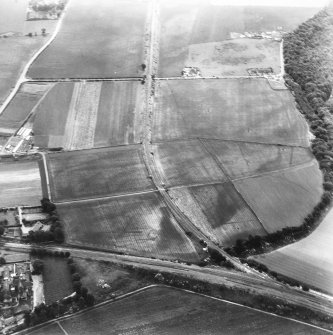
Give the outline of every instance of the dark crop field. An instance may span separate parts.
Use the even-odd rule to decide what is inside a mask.
[[[87,248],[88,247],[148,257],[153,257],[171,259],[180,259],[184,261],[198,261],[198,256],[192,243],[178,226],[176,221],[169,211],[159,194],[154,192],[144,194],[123,196],[106,199],[83,201],[56,205],[65,226],[66,238],[67,243]]]
[[[327,332],[308,325],[237,305],[187,292],[165,287],[154,287],[126,298],[80,314],[59,322],[68,335],[76,335],[133,334],[161,335],[174,334],[194,334],[253,335],[279,335],[283,334],[304,335],[323,335]],[[31,335],[40,335],[42,330],[47,334],[59,335],[52,324],[29,334]]]
[[[207,80],[177,80],[161,81],[157,93],[155,105],[155,116],[153,132],[153,140],[158,141],[173,139],[189,138],[198,137],[215,139],[251,141],[275,144],[283,144],[308,146],[308,126],[296,108],[295,101],[289,91],[278,91],[271,89],[266,79],[213,79]]]
[[[78,78],[135,77],[142,76],[141,65],[143,61],[144,30],[147,11],[147,1],[119,0],[99,0],[97,4],[95,0],[71,0],[62,27],[54,42],[38,58],[29,70],[28,75],[33,78]]]
[[[67,152],[52,154],[48,155],[48,166],[49,170],[52,199],[56,202],[68,201],[76,199],[86,199],[121,194],[139,192],[145,191],[153,189],[153,185],[151,181],[148,177],[148,173],[143,160],[141,149],[139,146],[128,146],[126,147],[115,147]]]
[[[168,190],[170,195],[181,210],[193,223],[196,227],[212,240],[224,246],[229,246],[234,244],[237,239],[246,238],[250,235],[265,235],[266,233],[261,224],[245,202],[237,192],[230,182],[221,184],[176,188]]]

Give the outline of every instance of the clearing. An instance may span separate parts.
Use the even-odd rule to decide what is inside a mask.
[[[255,235],[265,235],[266,233],[259,221],[245,202],[237,192],[231,183],[227,182],[222,184],[199,186],[184,188],[175,188],[169,190],[169,194],[175,203],[180,209],[193,223],[196,227],[213,241],[226,247],[234,244],[237,239],[248,237],[250,234]]]
[[[253,68],[272,68],[272,74],[279,74],[281,70],[280,55],[280,43],[274,40],[266,39],[258,39],[244,38],[242,39],[235,39],[219,42],[195,44],[190,45],[188,58],[185,64],[188,67],[199,67],[202,76],[245,76],[249,75],[248,69]]]
[[[88,248],[100,249],[148,257],[155,257],[165,259],[180,259],[184,261],[197,261],[198,257],[193,244],[179,227],[158,193],[151,192],[138,195],[131,195],[106,199],[84,201],[57,205],[60,216],[65,225],[66,239],[67,243]]]
[[[320,200],[323,191],[322,184],[322,174],[319,169],[317,161],[313,161],[304,165],[291,168],[286,170],[275,172],[265,175],[241,179],[233,182],[237,189],[242,195],[260,220],[268,233],[272,233],[286,227],[299,226],[303,223],[303,219],[310,213]]]
[[[284,144],[300,146],[309,146],[309,139],[308,125],[297,109],[294,99],[290,92],[286,90],[280,91],[272,90],[266,79],[220,79],[176,80],[160,81],[155,102],[155,115],[153,133],[153,140],[158,141],[199,137],[212,139],[237,140],[278,144]]]
[[[271,314],[265,313],[238,305],[196,294],[166,287],[153,287],[125,298],[71,317],[59,322],[68,335],[105,334],[106,328],[109,334],[143,334],[152,335],[159,334],[163,335],[170,334],[219,334],[232,335],[237,334],[241,335],[250,334],[254,335],[265,334],[269,335],[288,334],[299,335],[303,334],[314,335],[322,335],[330,332],[321,330],[312,326],[279,317]],[[54,323],[28,334],[32,335],[49,334],[58,334]]]
[[[0,207],[13,207],[21,205],[30,206],[40,206],[40,201],[43,197],[42,190],[42,185],[40,173],[39,162],[38,160],[22,160],[13,161],[15,160],[8,160],[0,162]]]
[[[70,0],[61,29],[52,44],[38,57],[29,70],[28,76],[32,78],[98,78],[121,77],[141,77],[143,73],[141,66],[144,60],[144,32],[147,9],[147,1],[119,0],[100,0],[97,5],[96,0]]]
[[[333,260],[332,255],[333,247],[332,243],[333,229],[332,220],[333,222],[333,210],[330,211],[320,225],[315,230],[312,234],[300,241],[267,254],[257,256],[253,257],[258,261],[264,264],[271,270],[297,280],[310,286],[321,290],[331,295],[333,294]]]
[[[145,166],[142,155],[142,149],[138,144],[132,146],[114,147],[49,154],[47,159],[50,178],[50,183],[52,198],[53,201],[58,202],[99,197],[129,193],[141,192],[151,190],[154,188],[152,181],[148,177],[148,172]]]

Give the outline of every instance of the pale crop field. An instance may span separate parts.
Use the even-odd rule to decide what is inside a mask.
[[[247,308],[240,305],[232,304],[225,301],[218,301],[214,299],[175,289],[163,287],[154,287],[126,298],[88,311],[82,314],[72,316],[68,319],[58,322],[68,335],[78,335],[105,334],[106,328],[109,334],[145,334],[149,335],[188,334],[232,335],[236,334],[243,335],[259,335],[263,334],[272,335],[288,334],[299,335],[305,334],[312,335],[323,335],[329,333],[309,325]],[[33,335],[51,334],[60,335],[54,324],[50,324],[28,334]]]
[[[48,167],[50,178],[50,182],[52,197],[53,201],[60,202],[81,199],[88,199],[98,197],[147,191],[155,188],[148,177],[148,173],[143,160],[142,151],[140,146],[128,146],[126,147],[113,147],[89,150],[84,150],[51,154],[48,157]]]
[[[226,247],[234,244],[237,239],[246,238],[250,235],[264,235],[267,233],[249,207],[236,191],[230,182],[223,184],[208,185],[191,187],[173,188],[169,190],[170,196],[181,211],[192,221],[195,226],[213,241]]]
[[[106,199],[83,201],[57,205],[58,210],[65,225],[67,243],[84,247],[88,247],[148,257],[155,257],[167,259],[180,259],[184,261],[198,261],[198,256],[192,243],[180,228],[159,194],[155,192],[145,193],[146,194],[131,195]]]
[[[155,101],[155,114],[153,132],[153,140],[158,141],[197,137],[215,139],[251,141],[274,144],[283,144],[301,146],[308,146],[308,125],[296,108],[294,99],[290,92],[286,90],[280,91],[272,90],[266,79],[216,79],[202,80],[175,80],[161,81],[158,86]]]
[[[333,230],[333,210],[330,210],[324,219],[312,234],[300,241],[267,254],[253,257],[258,261],[266,265],[271,270],[297,280],[308,285],[319,289],[332,295],[333,293],[333,284],[332,280],[333,276],[333,246],[332,242]]]
[[[99,0],[97,4],[96,0],[71,0],[61,29],[53,43],[40,55],[29,70],[28,75],[33,78],[89,78],[122,77],[138,77],[142,76],[141,64],[143,63],[144,31],[147,12],[147,2],[130,0]]]
[[[322,185],[322,174],[318,167],[318,162],[314,160],[306,165],[294,167],[289,169],[260,176],[241,179],[234,182],[235,186],[259,218],[267,232],[272,233],[285,227],[295,226],[299,226],[303,223],[303,219],[309,214],[319,201],[323,192]]]
[[[42,185],[38,161],[34,160],[24,160],[20,161],[8,161],[0,163],[0,207],[14,207],[19,205],[40,206],[40,201],[43,197],[42,192]]]

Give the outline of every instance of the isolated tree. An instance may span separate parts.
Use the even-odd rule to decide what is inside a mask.
[[[1,237],[4,233],[5,232],[5,228],[2,226],[0,226],[0,235]]]
[[[33,273],[31,274],[38,275],[42,274],[42,272],[44,268],[44,264],[42,260],[38,259],[37,259],[33,262],[32,267],[33,265]]]
[[[0,257],[0,265],[2,265],[6,264],[6,261],[4,257]]]

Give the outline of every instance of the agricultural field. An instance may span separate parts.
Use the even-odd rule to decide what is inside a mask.
[[[30,59],[47,41],[56,26],[56,21],[49,22],[37,21],[32,22],[26,21],[26,12],[28,4],[28,0],[21,0],[15,2],[11,0],[1,0],[0,5],[0,11],[1,15],[0,24],[0,106],[10,93],[26,64]],[[41,31],[42,28],[46,28],[46,36],[42,36]],[[25,35],[30,33],[34,35],[31,37]]]
[[[143,75],[141,65],[144,60],[144,42],[145,24],[147,12],[147,2],[130,0],[100,0],[97,5],[95,0],[72,0],[69,4],[61,29],[53,43],[35,60],[27,75],[32,78],[89,78],[124,77],[139,77]]]
[[[172,139],[191,138],[197,137],[215,139],[251,141],[275,144],[284,144],[300,146],[309,146],[309,136],[308,125],[296,108],[294,99],[290,92],[285,90],[272,90],[266,79],[256,79],[240,79],[178,80],[160,81],[155,102],[155,114],[153,133],[153,141],[160,141]]]
[[[55,201],[68,201],[76,199],[83,199],[129,193],[147,191],[153,189],[153,185],[151,181],[148,177],[148,173],[144,164],[140,146],[128,146],[124,147],[105,148],[99,149],[51,154],[48,157],[48,165],[51,178],[51,187],[52,199]]]
[[[89,150],[84,150],[51,154],[48,157],[48,167],[50,178],[52,201],[59,202],[81,199],[85,199],[130,193],[147,191],[153,189],[152,181],[148,177],[148,172],[144,163],[140,146],[128,146],[124,147],[114,147]]]
[[[237,180],[233,183],[249,205],[259,218],[267,232],[272,233],[288,226],[299,226],[303,223],[303,219],[310,213],[320,200],[323,192],[322,185],[322,174],[319,169],[317,161],[313,160],[312,162],[285,170],[271,173],[270,174]]]
[[[203,43],[190,45],[188,57],[186,61],[186,66],[195,67],[199,68],[202,76],[245,76],[249,75],[247,70],[251,68],[272,68],[274,74],[278,74],[281,72],[280,47],[280,43],[276,41],[268,39],[235,39],[219,42]]]
[[[332,284],[333,272],[332,243],[333,227],[332,223],[333,219],[333,210],[330,211],[321,223],[312,234],[300,241],[267,254],[253,257],[258,261],[266,265],[271,270],[297,280],[310,286],[321,290],[331,295],[333,294],[333,282]]]
[[[53,85],[54,84],[42,83],[27,83],[22,85],[18,92],[1,115],[0,116],[0,134],[7,135],[11,135],[15,133],[20,127],[27,118],[33,111],[38,103]]]
[[[144,194],[132,195],[103,199],[75,202],[56,205],[65,226],[66,243],[87,248],[94,248],[148,257],[155,257],[165,259],[180,259],[186,261],[198,261],[198,256],[192,243],[178,226],[176,221],[167,208],[158,193],[152,192]]]
[[[44,291],[45,299],[45,303],[48,305],[61,299],[73,293],[71,274],[67,263],[67,259],[58,257],[43,257],[44,268],[43,273]]]
[[[213,241],[226,247],[234,244],[237,239],[246,238],[250,235],[265,235],[266,233],[261,224],[248,206],[235,189],[230,182],[222,184],[209,185],[169,189],[169,194],[175,203],[186,216],[192,221],[195,226]]]
[[[156,164],[160,171],[159,171],[167,187],[182,185],[200,184],[226,181],[225,175],[211,156],[204,148],[201,144],[199,140],[194,140],[190,141],[176,141],[160,143],[153,146],[154,150],[154,156]]]
[[[198,1],[186,1],[182,0],[177,2],[163,1],[161,5],[160,23],[161,27],[160,37],[159,62],[160,66],[158,75],[161,77],[169,77],[180,76],[182,71],[185,66],[191,66],[191,63],[187,63],[190,59],[191,52],[196,49],[199,59],[203,59],[207,54],[208,58],[208,62],[212,62],[214,55],[201,47],[201,43],[221,42],[230,39],[230,33],[235,32],[239,33],[250,32],[263,32],[277,30],[277,27],[282,27],[286,32],[296,28],[301,23],[312,16],[319,10],[316,8],[258,7],[224,6],[214,5],[213,3]],[[260,59],[257,64],[260,66]]]
[[[68,335],[105,334],[106,328],[109,334],[145,334],[152,335],[159,334],[163,335],[170,334],[227,334],[232,335],[237,334],[241,335],[250,334],[254,335],[265,334],[269,335],[286,334],[299,335],[303,334],[314,335],[325,334],[329,332],[308,325],[251,309],[246,307],[179,290],[165,287],[153,287],[121,300],[107,304],[58,322],[59,328],[62,327]],[[32,335],[49,334],[58,334],[55,324],[51,324],[30,333]]]
[[[37,160],[27,160],[11,161],[8,160],[0,162],[0,207],[14,207],[19,205],[36,206],[40,205],[40,201],[43,197],[39,165]]]
[[[209,140],[205,140],[204,143],[224,168],[229,177],[233,180],[240,178],[243,178],[255,175],[259,175],[268,173],[307,163],[314,159],[310,149],[290,146],[281,146],[231,141]]]
[[[132,144],[140,142],[142,125],[141,119],[142,115],[143,87],[139,81],[120,81],[118,82],[99,82],[59,83],[55,85],[36,109],[33,125],[36,146],[44,148],[63,148],[67,150],[84,149],[113,145]]]

